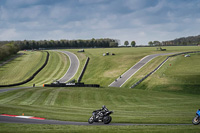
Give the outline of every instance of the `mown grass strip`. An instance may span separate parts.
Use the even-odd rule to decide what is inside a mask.
[[[57,97],[58,97],[58,95],[61,89],[56,89],[52,90],[50,94],[48,96],[44,102],[44,105],[54,105],[55,102]]]
[[[23,56],[25,61],[27,61],[26,63],[28,63],[29,65],[25,65],[23,64],[24,62],[19,61],[21,62],[16,66],[14,67],[18,69],[4,69],[3,72],[3,76],[1,76],[5,78],[7,77],[8,79],[6,80],[10,79],[7,76],[17,76],[14,78],[12,77],[10,81],[7,81],[8,82],[4,85],[2,85],[2,87],[5,86],[14,86],[24,84],[32,80],[36,74],[37,75],[40,71],[42,69],[43,69],[48,61],[48,52],[46,57],[45,55],[45,63],[40,61],[38,63],[38,60],[36,61],[33,60],[34,63],[27,62],[29,61],[27,59],[31,57],[30,55],[32,54],[28,53],[29,54],[28,58]],[[35,59],[41,58],[39,59],[43,60],[43,53],[41,53],[39,52],[41,56],[35,56],[38,57],[38,58],[32,58]],[[5,74],[5,71],[9,71],[8,74]],[[12,79],[16,79],[13,81],[15,81],[13,84]],[[20,70],[18,70],[20,66],[21,66]],[[29,66],[31,67],[29,68],[26,66]],[[28,69],[23,69],[25,67]],[[10,71],[12,72],[14,73],[10,73]],[[34,66],[31,66],[30,65],[31,64],[32,65]],[[10,64],[9,67],[11,68]],[[32,68],[32,70],[29,69],[31,68]],[[17,78],[18,80],[18,81],[16,80]]]
[[[31,85],[36,84],[36,86],[41,86],[46,83],[52,83],[54,79],[55,80],[61,78],[67,71],[69,67],[69,61],[68,57],[64,54],[56,51],[49,51],[50,54],[49,61],[47,65],[34,79],[35,80],[33,80],[27,84],[23,85],[26,86],[33,86]]]
[[[14,94],[10,96],[0,100],[0,104],[4,104],[12,101],[23,96],[23,95],[29,91],[31,91],[31,89],[27,89],[27,90],[20,91],[16,93],[12,93]]]
[[[34,103],[41,95],[43,92],[44,91],[46,90],[44,89],[40,89],[36,91],[29,97],[29,98],[20,103],[20,105],[30,105]]]

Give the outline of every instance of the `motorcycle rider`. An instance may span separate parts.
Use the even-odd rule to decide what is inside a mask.
[[[99,112],[98,115],[97,113],[95,117],[98,118],[99,117],[103,117],[104,113],[108,112],[109,111],[106,107],[104,104],[101,109],[97,110],[95,110]]]

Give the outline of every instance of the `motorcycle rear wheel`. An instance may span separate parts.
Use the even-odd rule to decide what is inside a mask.
[[[103,120],[104,124],[108,124],[112,121],[112,117],[111,116],[107,116],[103,118]]]
[[[192,122],[194,125],[198,125],[200,123],[200,119],[198,115],[194,117],[192,121]]]

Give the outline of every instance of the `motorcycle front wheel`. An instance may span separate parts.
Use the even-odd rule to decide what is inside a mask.
[[[104,124],[109,124],[111,122],[112,118],[111,116],[105,116],[103,119]]]
[[[93,116],[88,119],[88,123],[91,124],[95,121],[94,120]]]
[[[194,117],[192,122],[194,125],[198,125],[200,123],[200,119],[198,115]]]

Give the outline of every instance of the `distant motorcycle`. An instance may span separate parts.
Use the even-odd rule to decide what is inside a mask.
[[[98,110],[93,111],[92,116],[89,118],[88,123],[91,124],[94,122],[103,122],[104,124],[108,124],[112,121],[112,117],[109,115],[113,113],[113,111],[109,111],[108,109],[104,109],[104,111]]]
[[[195,125],[198,125],[200,122],[200,108],[198,111],[197,109],[196,115],[193,119],[192,123]]]

